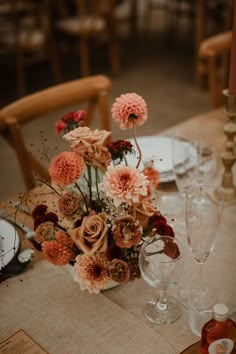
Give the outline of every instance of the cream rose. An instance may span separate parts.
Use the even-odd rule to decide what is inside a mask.
[[[97,252],[104,252],[107,248],[107,234],[108,228],[106,222],[107,218],[105,212],[100,214],[90,215],[84,217],[81,226],[73,230],[69,231],[69,233],[74,242],[77,246],[80,249],[86,254],[91,255]]]
[[[63,136],[63,138],[69,142],[74,151],[77,151],[82,154],[89,147],[95,145],[103,145],[103,144],[110,135],[112,133],[105,130],[99,130],[97,129],[93,131],[91,130],[87,127],[79,127],[72,130]]]

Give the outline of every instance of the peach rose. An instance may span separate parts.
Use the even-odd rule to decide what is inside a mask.
[[[72,130],[63,136],[63,138],[69,142],[74,151],[77,151],[82,154],[89,146],[98,145],[103,145],[106,139],[110,136],[111,132],[109,132],[105,130],[99,130],[97,129],[93,131],[89,129],[89,128],[85,126],[86,127],[79,127]]]
[[[74,242],[80,250],[81,249],[86,255],[92,255],[96,252],[104,252],[107,248],[107,234],[108,228],[106,222],[107,217],[105,213],[98,214],[86,216],[84,216],[81,226],[73,230],[69,231],[69,233]]]
[[[131,207],[130,206],[129,212],[135,219],[139,220],[140,225],[144,227],[142,228],[146,228],[148,224],[149,219],[154,213],[156,211],[152,204],[147,200],[144,200],[139,203],[135,204]]]

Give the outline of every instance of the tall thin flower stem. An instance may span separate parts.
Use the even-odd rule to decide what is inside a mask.
[[[87,202],[86,197],[82,191],[79,185],[77,184],[79,183],[75,183],[75,185],[78,189],[84,201],[87,213],[88,212],[89,212],[88,206]]]
[[[99,168],[95,167],[95,179],[96,183],[95,181],[96,186],[96,190],[98,198],[99,202],[100,201],[100,197],[98,185],[99,182],[98,169]]]
[[[136,168],[139,168],[139,166],[141,162],[142,157],[142,153],[137,141],[135,131],[135,127],[133,124],[133,135],[134,141],[138,151],[139,155],[138,160],[138,164],[137,162]]]
[[[91,206],[92,203],[92,175],[91,166],[89,165],[87,165],[88,177],[88,182],[89,196],[89,200]]]

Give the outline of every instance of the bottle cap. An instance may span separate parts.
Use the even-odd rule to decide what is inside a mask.
[[[227,319],[229,311],[228,307],[226,305],[222,304],[215,304],[213,308],[214,314],[214,318],[217,320],[223,320]]]

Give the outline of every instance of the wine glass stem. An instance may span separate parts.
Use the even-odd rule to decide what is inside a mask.
[[[200,268],[199,271],[199,287],[200,289],[203,285],[203,280],[202,276],[203,272],[203,263],[200,263],[199,268]]]
[[[159,311],[163,311],[167,310],[168,306],[167,305],[167,300],[166,295],[167,291],[165,290],[160,290],[159,300],[158,301],[156,306]]]

